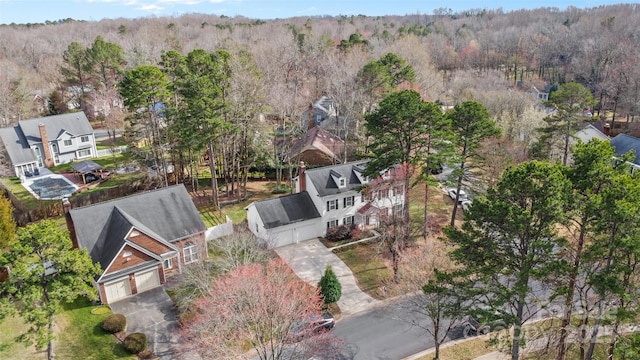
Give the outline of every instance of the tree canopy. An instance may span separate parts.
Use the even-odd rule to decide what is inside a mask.
[[[0,283],[3,293],[9,296],[0,298],[0,316],[6,316],[16,311],[31,327],[20,339],[27,344],[34,344],[38,350],[48,346],[49,359],[53,357],[51,342],[54,338],[53,322],[55,314],[60,311],[65,303],[71,302],[81,295],[96,300],[97,294],[93,284],[94,277],[100,274],[99,265],[94,265],[86,249],[74,249],[67,232],[60,230],[56,222],[45,220],[17,230],[17,239],[8,252],[0,256],[0,266],[8,266],[12,269],[9,281]]]

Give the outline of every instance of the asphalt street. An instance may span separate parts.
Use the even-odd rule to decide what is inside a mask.
[[[401,359],[429,348],[433,347],[433,341],[428,333],[420,327],[412,325],[411,321],[416,318],[416,314],[412,314],[404,302],[404,300],[391,303],[386,303],[344,318],[337,323],[334,329],[334,334],[345,341],[345,345],[355,353],[354,360],[376,359],[395,360]]]

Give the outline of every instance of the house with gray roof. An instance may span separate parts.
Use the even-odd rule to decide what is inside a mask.
[[[110,303],[162,285],[171,274],[181,273],[184,267],[192,263],[196,263],[206,258],[205,233],[206,227],[201,218],[184,185],[180,184],[79,208],[72,209],[68,201],[64,202],[65,214],[74,247],[87,249],[93,261],[101,266],[103,272],[95,281],[102,303]]]
[[[610,140],[610,144],[614,147],[615,154],[619,157],[621,157],[631,151],[634,151],[635,156],[631,164],[634,170],[640,169],[640,139],[630,135],[621,133],[617,135]]]
[[[17,125],[11,127],[0,129],[0,138],[9,157],[16,176],[28,176],[37,169],[45,167],[50,167],[80,159],[86,159],[96,157],[97,153],[94,132],[84,112],[71,113],[19,121]]]
[[[289,195],[255,202],[246,207],[248,227],[257,237],[273,248],[308,240],[326,235],[328,229],[344,225],[371,226],[377,225],[377,218],[382,213],[389,213],[395,209],[401,208],[404,201],[403,190],[396,188],[385,192],[384,196],[377,197],[363,196],[360,190],[373,182],[363,174],[367,163],[366,160],[310,169],[307,169],[304,162],[300,163],[299,174],[296,179],[296,193]]]

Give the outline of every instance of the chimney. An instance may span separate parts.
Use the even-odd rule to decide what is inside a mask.
[[[62,198],[62,204],[64,212],[67,228],[70,234],[71,241],[74,248],[79,249],[77,238],[74,225],[70,213],[71,208],[71,204],[68,198]]]
[[[300,161],[299,169],[299,173],[298,178],[299,176],[299,183],[298,181],[299,187],[299,191],[297,192],[302,192],[306,191],[306,167],[304,163],[304,161]]]
[[[605,123],[603,127],[603,132],[606,136],[610,136],[611,125],[607,123]]]
[[[315,125],[314,121],[314,109],[312,101],[309,105],[309,110],[308,108],[309,116],[308,126],[307,130],[308,130],[312,129]]]
[[[43,149],[44,165],[47,168],[54,166],[53,158],[52,156],[47,134],[45,126],[42,122],[39,125],[39,130]]]

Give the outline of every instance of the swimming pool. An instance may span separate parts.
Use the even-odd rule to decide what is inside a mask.
[[[49,200],[60,199],[70,196],[79,188],[61,175],[50,175],[48,176],[34,179],[24,183],[25,188],[37,198],[43,200]]]

